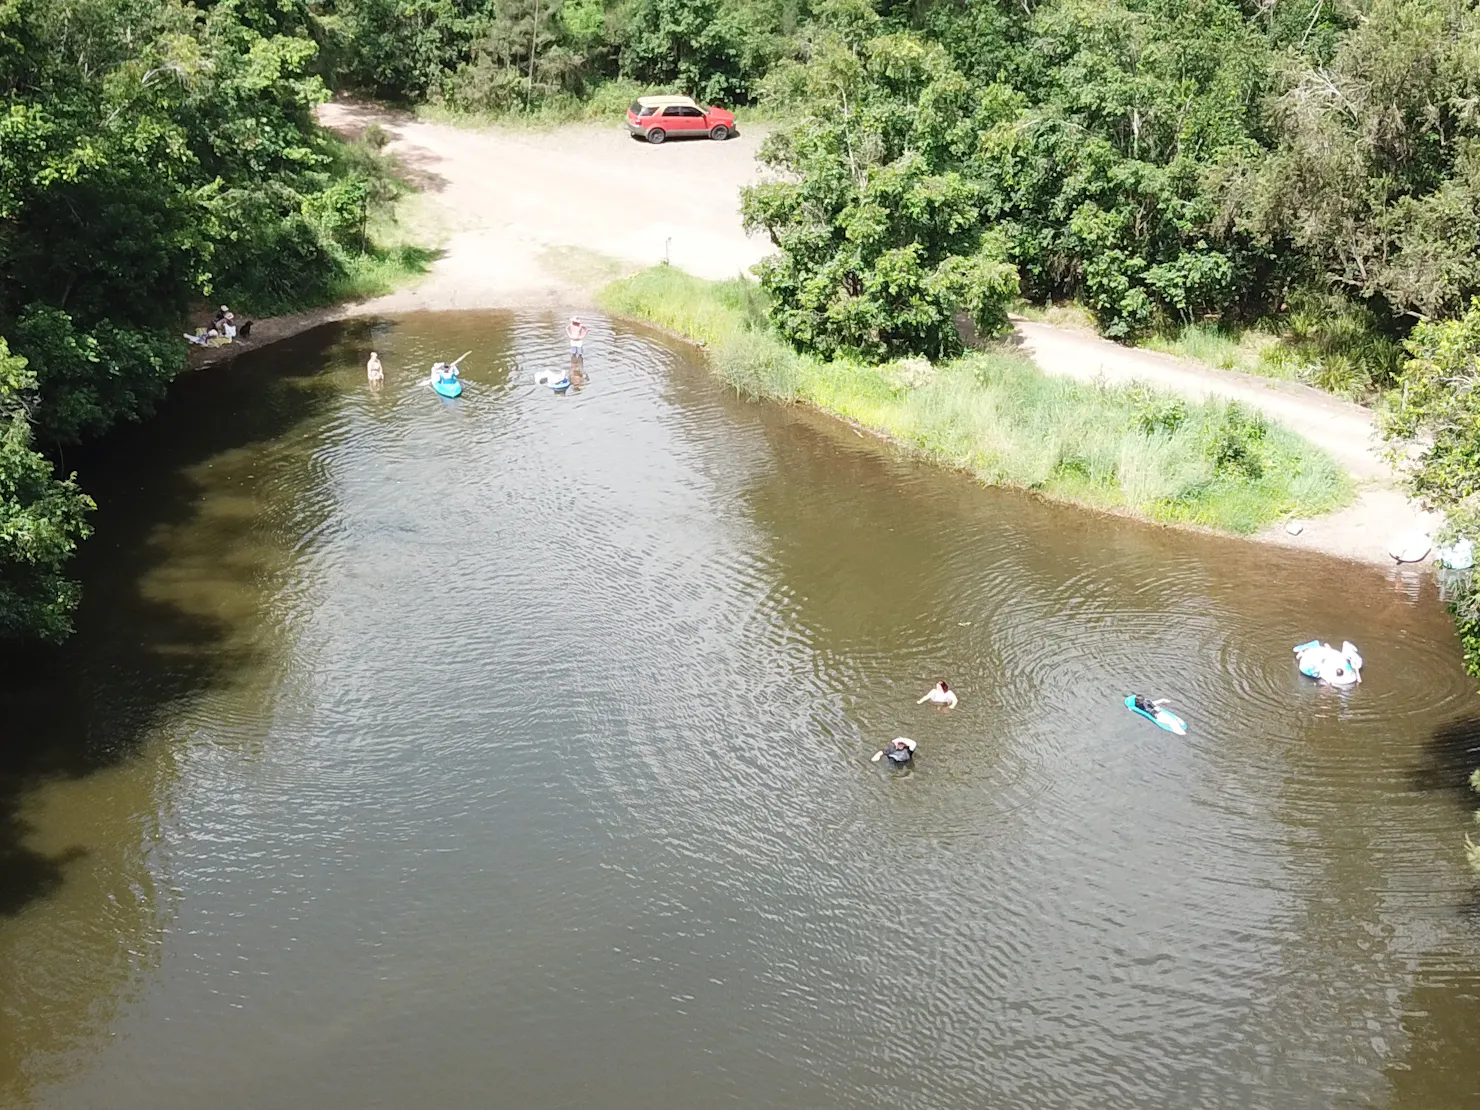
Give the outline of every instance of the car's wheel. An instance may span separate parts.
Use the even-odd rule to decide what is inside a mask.
[[[710,129],[709,135],[712,140],[717,141],[724,141],[729,137],[730,132],[726,125],[718,124]]]
[[[666,139],[666,132],[660,128],[653,128],[648,131],[646,136],[648,142],[655,145],[663,143]]]

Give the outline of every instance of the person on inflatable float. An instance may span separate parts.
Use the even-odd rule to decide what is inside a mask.
[[[1342,687],[1360,683],[1363,661],[1355,646],[1349,642],[1344,642],[1341,651],[1317,640],[1296,647],[1297,661],[1302,673],[1328,685]]]

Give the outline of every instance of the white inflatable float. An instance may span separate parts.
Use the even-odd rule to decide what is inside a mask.
[[[1436,554],[1440,562],[1444,567],[1455,570],[1468,570],[1474,566],[1474,546],[1471,540],[1462,537],[1451,545],[1438,547]]]
[[[1393,538],[1390,545],[1390,554],[1394,560],[1400,563],[1419,562],[1426,558],[1432,547],[1432,539],[1426,532],[1415,531],[1401,534]]]
[[[1363,661],[1355,645],[1344,641],[1340,650],[1316,639],[1294,647],[1300,673],[1331,685],[1340,687],[1360,683]]]

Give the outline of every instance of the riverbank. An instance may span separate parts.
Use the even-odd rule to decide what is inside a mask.
[[[1030,360],[1006,344],[939,365],[913,359],[876,367],[800,356],[768,329],[755,285],[746,281],[710,282],[662,266],[610,284],[598,298],[607,311],[650,321],[706,346],[713,367],[732,387],[749,396],[809,404],[969,473],[987,484],[1027,489],[1052,499],[1168,524],[1195,525],[1247,536],[1276,521],[1330,512],[1350,502],[1354,484],[1331,454],[1245,405],[1214,398],[1191,402],[1143,383],[1082,383],[1042,373]]]
[[[579,124],[542,130],[507,125],[473,130],[354,100],[338,98],[318,108],[319,123],[352,141],[374,126],[390,138],[383,148],[420,194],[413,231],[437,252],[424,277],[387,295],[255,322],[251,342],[192,352],[193,367],[212,365],[328,322],[362,316],[465,309],[534,308],[569,310],[594,306],[594,293],[613,279],[665,260],[700,277],[721,279],[746,272],[767,253],[768,243],[745,233],[739,211],[739,189],[762,179],[756,158],[763,133],[752,128],[723,143],[694,141],[653,146],[635,141],[616,125]]]
[[[767,252],[765,241],[745,234],[738,207],[738,189],[762,178],[755,160],[759,136],[748,133],[726,143],[694,142],[655,147],[633,142],[619,128],[581,125],[543,131],[506,128],[471,130],[427,121],[361,102],[338,100],[320,108],[321,122],[351,139],[376,126],[391,138],[384,149],[399,162],[421,193],[417,230],[440,250],[424,279],[386,296],[256,322],[251,343],[192,353],[194,366],[209,365],[331,321],[352,317],[461,309],[528,308],[566,312],[592,307],[606,284],[668,257],[675,268],[713,280],[744,273]],[[1348,507],[1310,520],[1292,537],[1277,518],[1251,539],[1388,567],[1391,537],[1416,526],[1421,515],[1398,488],[1377,449],[1369,411],[1306,387],[1233,373],[1021,319],[1016,325],[1021,347],[1044,373],[1086,380],[1142,381],[1197,402],[1213,396],[1236,401],[1303,435],[1338,459],[1354,480],[1359,494]]]

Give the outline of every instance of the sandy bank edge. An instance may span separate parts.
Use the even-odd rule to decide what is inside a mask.
[[[752,149],[739,143],[681,145],[681,162],[586,125],[536,135],[422,123],[361,102],[342,100],[320,107],[324,125],[351,136],[373,122],[394,136],[386,151],[399,159],[448,232],[442,256],[422,280],[384,296],[254,321],[251,341],[190,351],[190,369],[219,365],[325,324],[350,319],[429,311],[512,310],[587,311],[596,305],[595,288],[619,274],[591,275],[550,264],[561,252],[587,253],[634,273],[654,261],[652,250],[674,248],[674,264],[704,278],[723,277],[765,251],[745,234],[737,211],[725,213],[715,198],[731,199],[754,172]],[[1404,496],[1375,445],[1370,411],[1304,387],[1287,387],[1035,322],[1016,320],[1016,341],[1044,373],[1094,380],[1137,381],[1193,399],[1212,397],[1243,401],[1331,453],[1359,483],[1356,501],[1343,510],[1306,520],[1295,537],[1279,523],[1251,536],[1147,520],[1130,512],[1110,514],[1151,524],[1244,539],[1376,566],[1394,566],[1388,551],[1393,536],[1418,528],[1422,510]],[[693,209],[665,210],[663,221],[630,236],[610,214],[646,210],[651,193],[670,194],[677,180],[685,183],[685,194],[702,202]],[[572,228],[572,194],[596,195],[588,221]]]

